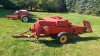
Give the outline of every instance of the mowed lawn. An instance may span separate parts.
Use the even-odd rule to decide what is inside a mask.
[[[68,20],[73,24],[83,24],[83,20],[87,20],[90,21],[93,31],[93,33],[86,33],[79,35],[81,36],[73,39],[69,39],[71,40],[67,43],[65,44],[57,44],[56,41],[50,38],[41,38],[40,37],[39,42],[37,42],[32,38],[28,39],[30,38],[23,38],[17,39],[12,37],[12,35],[17,35],[18,33],[28,29],[34,24],[34,22],[30,22],[26,23],[22,22],[19,20],[13,19],[9,19],[5,18],[6,13],[7,14],[10,14],[14,12],[11,10],[7,10],[0,8],[0,56],[100,56],[100,17],[88,15],[83,15],[75,13],[68,13],[64,12],[60,13],[42,12],[30,12],[32,15],[33,19],[36,19],[40,17],[43,18],[45,16],[59,16],[63,17],[63,18]]]

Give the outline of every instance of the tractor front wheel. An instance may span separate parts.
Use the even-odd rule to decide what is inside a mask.
[[[21,19],[22,22],[28,22],[32,19],[27,16],[22,16]]]
[[[57,42],[57,43],[62,44],[66,43],[68,40],[68,34],[65,32],[60,32],[57,36],[57,40],[56,38]]]

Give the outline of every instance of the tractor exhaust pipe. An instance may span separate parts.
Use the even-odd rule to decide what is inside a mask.
[[[86,32],[92,32],[92,29],[89,21],[85,20],[83,20],[84,27],[85,25],[86,27]]]

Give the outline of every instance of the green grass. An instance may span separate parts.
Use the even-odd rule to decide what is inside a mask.
[[[100,27],[99,29],[100,25],[100,17],[88,15],[83,15],[75,13],[65,13],[67,12],[62,13],[58,13],[42,12],[29,12],[33,15],[33,19],[36,19],[40,17],[44,18],[42,17],[47,16],[61,16],[65,19],[67,19],[73,24],[77,24],[80,23],[81,25],[83,20],[87,20],[90,21],[91,25],[92,25],[93,33],[85,33],[79,36],[81,37],[78,38],[70,39],[70,41],[68,43],[64,44],[57,44],[55,40],[53,40],[50,38],[45,38],[39,39],[39,42],[36,42],[33,38],[29,39],[24,39],[26,38],[22,39],[24,38],[18,39],[13,38],[10,36],[14,35],[18,34],[18,33],[28,29],[32,26],[34,22],[26,23],[19,21],[21,20],[16,20],[8,19],[4,17],[7,13],[8,14],[13,12],[11,10],[7,10],[0,8],[0,56],[99,56],[100,54]]]

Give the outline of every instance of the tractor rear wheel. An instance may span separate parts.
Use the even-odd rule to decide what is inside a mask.
[[[27,22],[31,21],[31,18],[28,16],[22,16],[21,19],[22,22]]]
[[[57,42],[57,43],[62,44],[66,43],[68,40],[68,34],[65,32],[60,32],[57,36],[57,40],[56,38]]]

